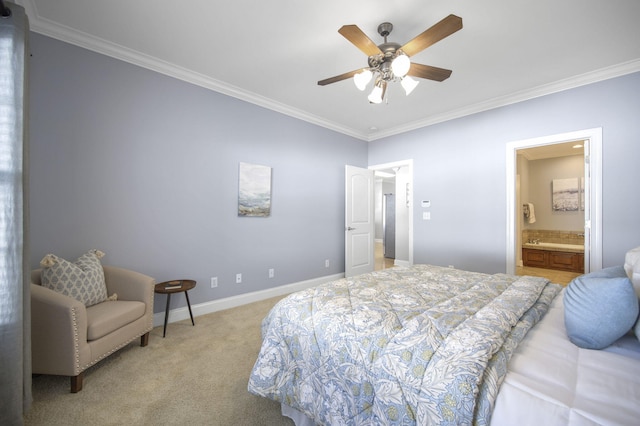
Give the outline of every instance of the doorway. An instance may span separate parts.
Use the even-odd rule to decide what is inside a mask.
[[[376,188],[374,196],[375,200],[376,244],[375,261],[376,269],[382,269],[395,265],[413,265],[413,202],[412,198],[413,178],[413,159],[401,161],[370,166],[369,169],[373,170],[376,176]],[[393,226],[395,232],[393,244],[394,251],[393,258],[384,257],[384,228],[388,229],[392,225],[387,223],[383,226],[385,218],[383,214],[384,198],[385,193],[394,193],[395,215]]]
[[[396,170],[375,170],[374,194],[375,228],[375,250],[374,261],[375,265],[374,269],[379,270],[386,269],[395,266],[396,253],[395,255],[396,231],[395,232],[396,221]]]
[[[602,269],[601,227],[602,205],[601,201],[602,191],[601,179],[602,171],[602,128],[597,128],[507,143],[507,250],[506,273],[515,274],[522,246],[521,219],[524,200],[519,199],[520,187],[517,163],[518,153],[524,150],[542,147],[549,149],[560,149],[569,142],[582,141],[584,148],[584,183],[582,187],[584,194],[584,200],[582,206],[584,210],[584,273]]]

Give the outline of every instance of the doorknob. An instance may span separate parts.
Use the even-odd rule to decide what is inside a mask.
[[[349,227],[351,226],[347,227],[347,231],[355,230],[357,228]]]

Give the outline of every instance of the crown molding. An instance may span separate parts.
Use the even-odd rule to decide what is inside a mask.
[[[635,60],[572,77],[566,79],[470,105],[447,112],[371,134],[364,133],[254,93],[159,59],[59,24],[38,16],[36,8],[31,0],[17,0],[24,7],[30,20],[30,29],[35,32],[114,58],[233,97],[348,136],[369,142],[485,111],[601,81],[640,71],[640,60]]]
[[[327,120],[299,109],[292,107],[257,94],[159,59],[128,48],[79,31],[59,24],[38,16],[30,1],[25,1],[25,10],[31,11],[30,20],[30,27],[31,31],[117,59],[211,90],[284,114],[361,140],[366,140],[366,135],[358,132],[353,129]]]
[[[370,141],[392,136],[447,121],[532,99],[586,85],[622,76],[640,71],[640,60],[633,60],[627,62],[572,77],[548,84],[529,89],[460,108],[443,114],[437,115],[379,132],[369,138]]]

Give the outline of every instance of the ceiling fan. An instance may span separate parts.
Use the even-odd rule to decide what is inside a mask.
[[[368,67],[359,69],[318,81],[318,85],[323,86],[354,77],[354,82],[359,90],[364,90],[369,82],[373,79],[374,87],[368,98],[371,103],[381,103],[384,97],[388,83],[394,81],[400,81],[407,95],[417,86],[418,82],[409,76],[439,81],[443,81],[451,75],[452,71],[445,69],[411,62],[409,58],[430,46],[454,33],[462,28],[462,19],[455,15],[451,14],[403,45],[387,41],[387,37],[393,29],[393,25],[387,21],[378,26],[378,32],[384,39],[384,43],[377,45],[356,25],[343,25],[338,32],[368,56]]]

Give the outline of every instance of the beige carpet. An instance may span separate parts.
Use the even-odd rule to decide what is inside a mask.
[[[36,376],[33,380],[33,407],[25,417],[25,425],[252,425],[294,425],[291,420],[281,415],[279,404],[250,394],[247,390],[248,379],[260,347],[260,323],[267,313],[280,297],[244,306],[197,317],[193,327],[189,319],[168,325],[166,338],[162,338],[162,326],[153,329],[148,347],[139,347],[139,339],[86,371],[82,391],[76,394],[69,393],[69,378],[54,376]]]

